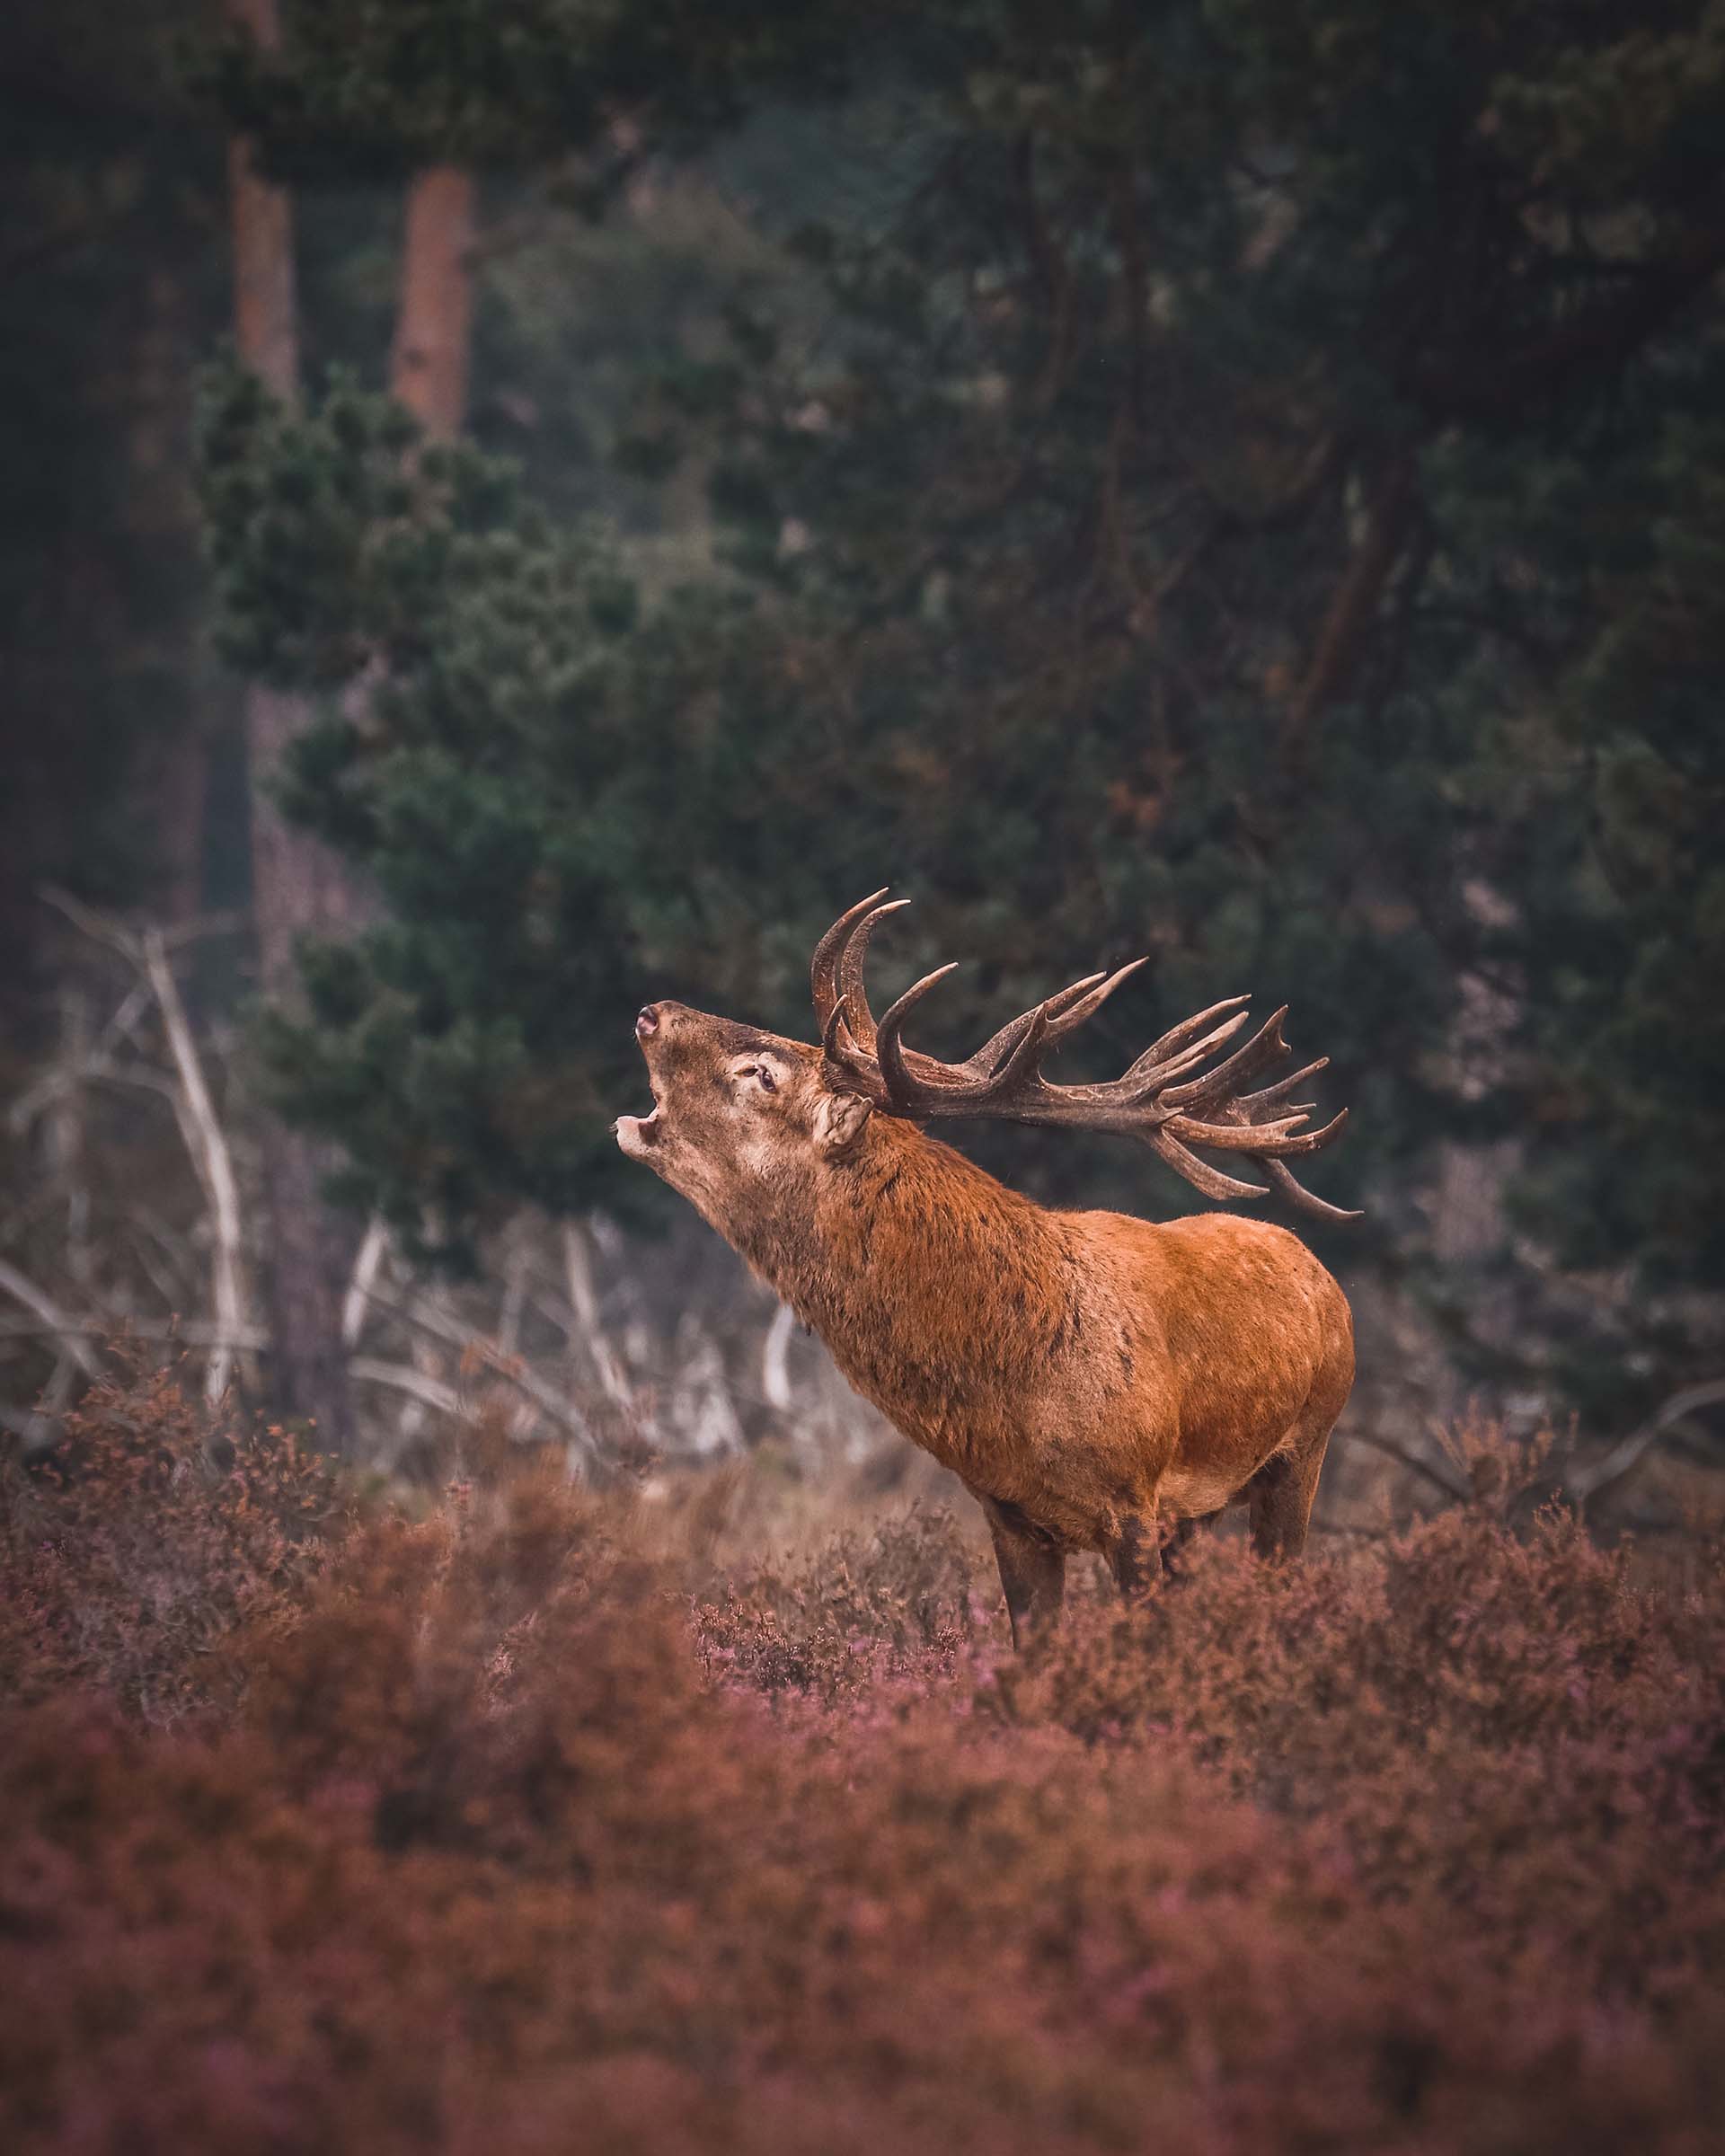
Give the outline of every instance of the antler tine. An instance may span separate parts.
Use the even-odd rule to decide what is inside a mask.
[[[845,1005],[842,997],[833,1003],[823,1023],[821,1043],[823,1055],[836,1061],[844,1060],[844,1043],[848,1038]]]
[[[849,1029],[859,1047],[867,1052],[873,1048],[876,1027],[864,986],[863,969],[870,941],[876,927],[888,915],[910,905],[907,899],[874,904],[856,921],[836,952],[836,969],[841,1001],[850,1007]]]
[[[911,903],[902,899],[881,904],[885,888],[849,908],[820,940],[811,960],[811,987],[817,1017],[821,1025],[823,1052],[836,1067],[863,1085],[878,1101],[893,1098],[876,1053],[878,1029],[868,1001],[863,972],[870,939],[880,920]],[[950,1065],[901,1047],[896,1059],[912,1088],[960,1087],[986,1077],[1020,1043],[1035,1022],[1038,1006],[1011,1021],[962,1065]],[[1049,1009],[1057,1013],[1072,1006],[1105,978],[1095,972],[1049,1000]]]
[[[1263,1162],[1266,1174],[1289,1202],[1313,1217],[1337,1223],[1351,1222],[1364,1216],[1360,1210],[1338,1207],[1322,1199],[1304,1188],[1280,1160],[1270,1158]]]
[[[1257,1111],[1280,1103],[1308,1079],[1329,1066],[1330,1058],[1321,1056],[1288,1075],[1255,1093],[1239,1097],[1233,1104],[1250,1117]]]
[[[1046,1031],[1040,1036],[1045,1049],[1057,1044],[1092,1017],[1125,981],[1150,961],[1140,957],[1110,975],[1099,971],[1084,976],[1009,1021],[963,1063],[947,1065],[909,1050],[902,1051],[906,1068],[920,1082],[932,1085],[965,1083],[993,1078],[1036,1026],[1039,1012],[1047,1019]],[[859,939],[869,931],[859,930]]]
[[[1036,1004],[1004,1025],[977,1051],[959,1065],[942,1065],[915,1051],[905,1051],[907,1066],[922,1071],[924,1076],[937,1083],[944,1078],[953,1082],[970,1082],[992,1077],[1004,1060],[1013,1053],[1034,1023],[1038,1013],[1045,1006]]]
[[[1207,1196],[1224,1201],[1234,1198],[1258,1198],[1269,1195],[1263,1187],[1234,1179],[1208,1165],[1165,1131],[1159,1128],[1146,1135],[1146,1142],[1163,1162]]]
[[[1210,1071],[1185,1083],[1163,1089],[1160,1097],[1163,1106],[1174,1109],[1201,1109],[1231,1096],[1238,1082],[1288,1052],[1279,1029],[1288,1008],[1285,1005],[1277,1011],[1251,1039]]]
[[[829,1067],[854,1083],[877,1105],[889,1109],[893,1105],[873,1056],[860,1050],[850,1028],[848,999],[841,995],[833,1006],[823,1027],[821,1046],[824,1058]]]
[[[962,1064],[945,1067],[975,1077],[990,1076],[1033,1024],[1038,1010],[1045,1011],[1051,1023],[1048,1038],[1051,1042],[1090,1014],[1088,1010],[1080,1012],[1076,1008],[1106,977],[1099,971],[1083,978],[1011,1021]],[[1101,990],[1089,1010],[1093,1010],[1125,974]]]
[[[1177,1113],[1167,1118],[1163,1127],[1186,1142],[1199,1144],[1225,1152],[1242,1152],[1267,1157],[1287,1152],[1304,1152],[1314,1149],[1300,1140],[1314,1134],[1302,1134],[1298,1127],[1307,1119],[1305,1111],[1258,1126],[1241,1123],[1215,1124],[1193,1119]]]
[[[1226,1151],[1243,1151],[1261,1154],[1263,1158],[1309,1154],[1323,1148],[1338,1135],[1349,1118],[1346,1109],[1315,1131],[1302,1131],[1297,1127],[1306,1120],[1306,1111],[1261,1124],[1232,1119],[1225,1123],[1199,1122],[1178,1114],[1169,1118],[1167,1127],[1189,1141]]]
[[[877,1023],[874,1053],[886,1090],[901,1113],[913,1112],[916,1106],[928,1106],[929,1087],[919,1082],[907,1067],[900,1039],[904,1019],[941,981],[956,969],[956,962],[949,962],[916,981],[893,1003]],[[927,1065],[932,1059],[918,1057],[919,1064]]]
[[[1094,1015],[1123,984],[1150,962],[1147,955],[1128,962],[1109,976],[1094,975],[1067,989],[1044,1005],[1050,1021],[1047,1038],[1048,1046],[1055,1046]],[[1069,1008],[1060,1008],[1067,997],[1075,998]]]
[[[1243,1010],[1196,1042],[1163,1062],[1154,1062],[1154,1049],[1137,1058],[1119,1082],[1122,1087],[1130,1086],[1135,1098],[1146,1098],[1194,1067],[1236,1034],[1248,1021],[1248,1013]]]
[[[1045,1051],[1050,1029],[1046,1003],[1030,1012],[1031,1024],[1010,1055],[974,1097],[978,1105],[1010,1101],[1022,1076],[1028,1077],[1031,1090],[1040,1089],[1042,1082],[1035,1075],[1035,1065],[1041,1053]]]
[[[856,926],[883,898],[889,887],[882,888],[847,909],[825,933],[816,946],[810,960],[810,984],[817,1021],[824,1031],[842,993],[838,976],[838,962]]]
[[[1172,1028],[1138,1056],[1124,1075],[1128,1079],[1146,1077],[1154,1070],[1160,1080],[1187,1068],[1239,1029],[1247,1021],[1249,996],[1239,995],[1225,999]],[[1234,1013],[1203,1042],[1194,1042],[1194,1037],[1224,1013]],[[1159,1069],[1165,1058],[1168,1062],[1167,1071]]]

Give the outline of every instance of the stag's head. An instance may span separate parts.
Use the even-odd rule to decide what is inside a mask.
[[[1085,977],[1013,1019],[963,1064],[943,1063],[903,1046],[904,1021],[952,967],[924,976],[875,1020],[863,985],[863,959],[875,925],[902,905],[878,893],[845,912],[820,941],[810,964],[818,1048],[670,1002],[647,1005],[635,1021],[656,1103],[649,1117],[622,1117],[615,1127],[621,1150],[649,1165],[726,1233],[765,1198],[848,1170],[866,1148],[873,1114],[918,1123],[942,1118],[989,1118],[1103,1130],[1140,1139],[1205,1196],[1223,1201],[1266,1196],[1263,1187],[1232,1177],[1199,1157],[1193,1147],[1249,1156],[1292,1203],[1320,1218],[1354,1218],[1305,1191],[1286,1165],[1287,1158],[1315,1152],[1340,1131],[1346,1110],[1315,1131],[1305,1128],[1312,1106],[1288,1098],[1327,1058],[1252,1093],[1242,1086],[1288,1051],[1279,1029],[1285,1008],[1218,1063],[1209,1059],[1247,1023],[1246,997],[1229,998],[1170,1029],[1116,1081],[1065,1086],[1044,1078],[1040,1062],[1146,961]]]
[[[669,1001],[646,1005],[636,1018],[635,1029],[646,1063],[655,1106],[648,1117],[620,1117],[615,1132],[623,1153],[647,1164],[722,1230],[733,1214],[851,1158],[862,1138],[872,1104],[852,1086],[834,1083],[818,1048]]]

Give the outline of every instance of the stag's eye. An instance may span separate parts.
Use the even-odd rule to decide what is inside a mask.
[[[754,1075],[757,1077],[764,1091],[769,1093],[777,1091],[777,1081],[771,1070],[764,1065],[754,1066]]]

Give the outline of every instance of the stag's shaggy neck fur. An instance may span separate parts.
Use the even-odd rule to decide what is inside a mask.
[[[1013,1418],[1081,1338],[1107,1283],[1086,1277],[1064,1216],[1048,1212],[911,1124],[875,1117],[850,1160],[791,1168],[712,1223],[824,1342],[846,1377],[900,1427],[982,1489],[1015,1480],[1009,1460]]]

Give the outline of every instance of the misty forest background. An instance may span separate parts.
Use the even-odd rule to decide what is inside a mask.
[[[796,1471],[906,1458],[711,1236],[614,1150],[610,1118],[645,1101],[629,1020],[645,996],[670,994],[808,1036],[807,953],[839,908],[885,881],[916,900],[879,952],[883,990],[961,957],[927,1044],[945,1054],[1076,975],[1149,950],[1154,963],[1069,1057],[1075,1074],[1117,1070],[1172,1019],[1243,987],[1275,1006],[1353,1121],[1308,1180],[1366,1222],[1310,1233],[1360,1312],[1362,1380],[1322,1501],[1331,1520],[1440,1494],[1462,1472],[1433,1433],[1473,1400],[1515,1432],[1554,1427],[1553,1481],[1650,1528],[1688,1517],[1725,1456],[1725,10],[1234,0],[644,8],[624,0],[15,2],[1,28],[4,729],[0,825],[0,1418],[26,1450],[49,1445],[124,1331],[368,1469],[428,1474],[488,1401],[602,1476],[621,1462],[756,1452]],[[1044,1196],[1172,1215],[1191,1195],[1128,1148],[979,1130],[978,1156]]]

